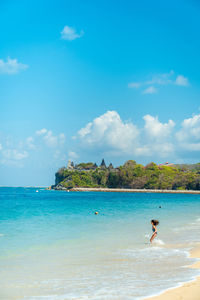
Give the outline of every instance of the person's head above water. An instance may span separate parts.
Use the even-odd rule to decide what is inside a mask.
[[[151,220],[151,224],[155,226],[156,226],[160,223],[159,222],[158,220],[153,220],[155,219]]]

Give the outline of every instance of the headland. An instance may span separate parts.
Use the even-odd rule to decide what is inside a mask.
[[[142,193],[146,192],[157,193],[189,193],[198,194],[200,191],[200,163],[189,165],[184,164],[178,165],[167,162],[163,164],[156,164],[152,162],[144,166],[133,160],[129,160],[122,165],[114,168],[111,162],[107,167],[104,158],[99,166],[95,163],[90,162],[86,163],[75,164],[69,160],[67,167],[63,167],[58,170],[55,175],[55,185],[50,186],[53,189],[59,190],[84,191],[117,192],[137,192]]]

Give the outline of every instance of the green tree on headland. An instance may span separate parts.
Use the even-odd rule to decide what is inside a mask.
[[[99,167],[91,162],[87,163],[81,163],[75,166],[71,169],[65,168],[61,168],[56,174],[55,186],[52,187],[58,189],[63,188],[84,187],[91,188],[98,187],[119,188],[150,189],[196,190],[200,190],[200,164],[188,165],[156,165],[154,162],[150,163],[145,166],[138,164],[134,160],[130,160],[124,163],[124,165],[114,168],[111,163],[107,168],[104,159]]]

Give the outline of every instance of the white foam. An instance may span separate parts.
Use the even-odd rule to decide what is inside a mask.
[[[153,240],[153,244],[161,245],[165,245],[165,243],[160,239],[156,238]],[[145,234],[145,238],[146,238],[150,239],[151,237],[151,235],[147,234]]]
[[[165,245],[165,243],[160,239],[154,239],[153,243],[160,245]]]

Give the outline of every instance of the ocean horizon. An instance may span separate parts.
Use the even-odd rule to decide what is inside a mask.
[[[180,285],[193,279],[200,274],[200,270],[187,268],[197,260],[189,257],[189,253],[199,241],[200,217],[200,195],[190,194],[119,193],[77,192],[76,193],[46,190],[42,187],[0,187],[0,262],[1,268],[0,299],[13,300],[41,300],[45,299],[54,300],[83,300],[87,299],[98,300],[108,299],[113,300],[143,299]],[[158,236],[151,245],[149,241],[152,233],[150,219],[157,219],[161,222],[158,227]],[[94,215],[97,210],[98,215]]]

